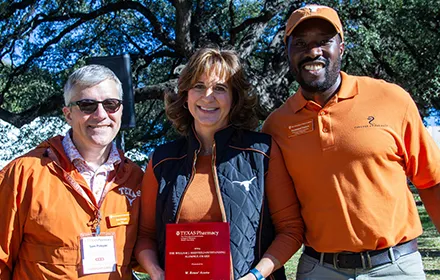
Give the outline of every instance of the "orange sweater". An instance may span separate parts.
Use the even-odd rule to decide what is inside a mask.
[[[277,144],[273,141],[269,166],[269,170],[266,176],[265,189],[271,215],[277,235],[266,253],[271,255],[283,264],[299,249],[303,240],[303,223],[300,216],[299,205],[291,178],[288,174],[281,153]],[[180,222],[196,222],[221,221],[220,207],[216,195],[212,172],[210,156],[199,156],[196,165],[196,173],[183,198],[181,211]],[[155,218],[156,198],[158,190],[158,184],[155,178],[152,165],[150,160],[142,185],[141,212],[138,241],[135,250],[136,255],[141,251],[147,249],[156,250],[156,233]]]
[[[179,223],[204,222],[222,222],[222,217],[216,193],[213,175],[211,165],[211,156],[199,156],[195,166],[197,171],[183,198]]]

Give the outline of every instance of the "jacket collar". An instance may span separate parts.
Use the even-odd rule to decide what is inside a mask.
[[[56,161],[57,164],[64,170],[68,172],[70,172],[75,169],[74,165],[72,163],[69,159],[65,152],[62,143],[64,137],[59,135],[42,142],[38,147],[39,148],[43,148],[45,151],[44,155],[47,159],[46,163],[49,163],[49,161]],[[50,152],[52,155],[50,158],[49,155]]]
[[[40,144],[37,148],[41,148],[45,150],[44,155],[44,164],[49,164],[55,161],[58,166],[62,168],[65,172],[70,173],[77,173],[76,169],[72,162],[69,159],[65,152],[62,144],[63,136],[58,135],[45,141]],[[125,181],[127,178],[131,173],[129,169],[131,168],[129,164],[124,164],[127,160],[124,156],[122,151],[118,150],[121,161],[115,165],[116,175],[116,179],[117,181],[121,180]],[[49,154],[53,155],[50,158]]]

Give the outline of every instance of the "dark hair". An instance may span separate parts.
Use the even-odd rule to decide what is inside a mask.
[[[188,109],[184,107],[187,100],[188,92],[199,80],[201,76],[205,73],[209,76],[215,74],[219,77],[225,79],[231,89],[233,98],[230,112],[229,113],[229,123],[239,128],[252,130],[256,128],[258,124],[258,119],[255,110],[257,102],[257,98],[251,91],[251,85],[247,80],[239,57],[233,50],[221,50],[214,48],[202,48],[193,54],[180,75],[177,94],[173,93],[169,93],[165,95],[165,102],[166,114],[168,118],[173,124],[178,133],[183,135],[187,135],[190,129],[194,119]]]

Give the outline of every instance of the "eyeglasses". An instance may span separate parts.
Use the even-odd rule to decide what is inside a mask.
[[[122,103],[122,101],[118,99],[106,99],[102,101],[98,101],[90,99],[85,99],[73,102],[72,102],[68,105],[71,106],[78,106],[81,111],[86,114],[90,114],[94,113],[97,109],[98,108],[98,104],[101,103],[106,112],[110,113],[114,113],[118,111]]]

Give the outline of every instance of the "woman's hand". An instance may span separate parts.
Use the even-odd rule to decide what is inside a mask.
[[[247,274],[243,277],[238,280],[256,280],[255,276],[253,274],[249,273]]]

